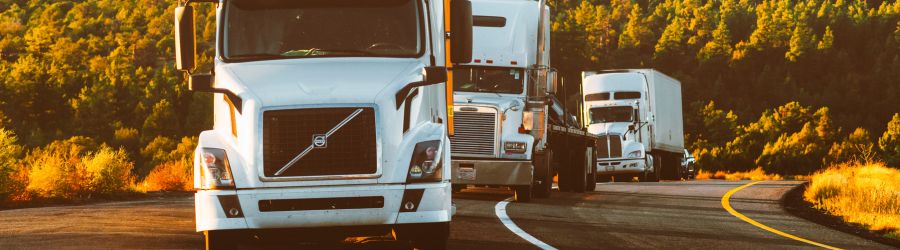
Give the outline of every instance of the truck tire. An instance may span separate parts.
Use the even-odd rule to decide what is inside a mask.
[[[650,166],[652,166],[653,170],[652,172],[648,171],[646,171],[640,176],[639,177],[639,181],[642,182],[658,182],[659,180],[659,170],[660,172],[658,160],[657,162],[654,156],[652,155],[648,155],[647,163],[646,164]]]
[[[440,250],[447,249],[447,244],[449,237],[450,227],[450,222],[444,222],[440,223],[416,224],[410,224],[398,225],[395,231],[396,233],[397,240],[405,241],[409,241],[414,248],[427,250],[434,249]]]
[[[586,151],[585,163],[587,170],[586,178],[585,183],[585,191],[591,192],[596,190],[596,182],[597,178],[596,167],[596,159],[593,153],[593,148],[589,147]]]
[[[205,249],[210,250],[233,249],[237,249],[238,240],[237,241],[234,233],[229,231],[204,231],[205,245]]]
[[[515,201],[520,202],[530,202],[532,198],[532,186],[515,186],[514,189],[514,197]]]
[[[569,166],[568,170],[570,177],[568,181],[571,182],[569,186],[570,188],[570,192],[581,193],[585,192],[586,183],[587,177],[586,161],[587,155],[586,150],[578,147],[579,150],[573,150],[571,159],[573,160]],[[563,180],[559,180],[562,182]]]
[[[466,187],[466,185],[462,184],[453,184],[451,185],[452,191],[452,193],[458,193],[465,189]]]
[[[549,197],[552,189],[553,178],[551,165],[553,162],[553,151],[548,151],[545,153],[539,154],[535,154],[533,160],[535,174],[534,177],[541,182],[536,181],[533,183],[532,192],[534,197],[543,198]]]

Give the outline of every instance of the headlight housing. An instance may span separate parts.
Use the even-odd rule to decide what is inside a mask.
[[[527,149],[527,143],[523,142],[522,142],[508,141],[510,142],[505,142],[504,145],[505,152],[510,153],[525,153]]]
[[[416,144],[411,159],[407,179],[407,183],[427,182],[438,182],[442,180],[442,155],[441,140],[434,140],[432,141],[426,141]]]
[[[202,148],[200,151],[200,189],[233,189],[234,187],[233,177],[225,150],[216,148]]]
[[[636,151],[629,152],[626,157],[629,158],[642,158],[643,156],[643,151],[641,150],[634,150]]]

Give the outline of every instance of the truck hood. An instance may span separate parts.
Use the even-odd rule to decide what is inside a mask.
[[[376,58],[370,59],[348,58],[317,58],[313,59],[282,60],[241,63],[228,65],[222,68],[236,81],[240,81],[245,88],[262,107],[332,103],[375,103],[377,98],[388,87],[395,84],[405,84],[413,79],[397,79],[402,75],[409,75],[423,66],[417,61],[412,59],[394,59]]]
[[[459,92],[454,93],[454,104],[457,105],[476,104],[493,106],[498,108],[500,112],[504,111],[515,103],[518,102],[520,108],[523,109],[524,105],[523,97],[516,95],[500,94],[500,95],[493,93],[479,93]]]
[[[588,132],[594,134],[598,135],[609,134],[617,134],[622,135],[628,130],[628,126],[632,123],[626,122],[619,122],[617,123],[597,123],[589,125]]]

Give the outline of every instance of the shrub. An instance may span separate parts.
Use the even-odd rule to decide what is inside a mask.
[[[109,194],[117,192],[127,191],[133,185],[134,177],[130,174],[134,164],[128,160],[127,154],[124,149],[114,150],[105,145],[97,146],[91,139],[80,137],[74,137],[64,141],[55,141],[45,147],[32,151],[25,160],[28,167],[28,183],[27,190],[39,197],[51,198],[74,199],[82,198],[89,194]]]
[[[89,189],[93,192],[103,194],[108,194],[127,191],[133,186],[134,178],[131,174],[134,164],[128,160],[127,154],[124,149],[114,150],[106,146],[102,146],[100,150],[84,157],[82,161],[84,167],[89,178]]]
[[[152,170],[142,182],[138,185],[137,189],[144,192],[153,191],[187,191],[192,190],[193,184],[192,165],[190,161],[186,159],[182,159],[182,160],[167,162],[158,166]]]
[[[844,163],[812,175],[809,186],[804,194],[805,199],[814,204],[816,208],[824,210],[831,214],[841,217],[846,221],[863,225],[872,230],[885,230],[889,234],[900,235],[900,170],[888,168],[881,163],[864,164],[854,163]]]
[[[87,151],[83,145],[86,141],[79,138],[73,138],[65,141],[55,141],[45,147],[32,151],[26,159],[29,172],[28,175],[29,182],[27,190],[34,193],[38,196],[50,198],[75,198],[79,197],[85,193],[88,181],[86,170],[82,167],[81,156]]]

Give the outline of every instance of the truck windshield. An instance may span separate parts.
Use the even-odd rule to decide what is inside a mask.
[[[475,92],[506,93],[513,94],[519,94],[523,92],[524,84],[524,70],[520,68],[490,67],[475,67],[459,66],[453,69],[454,91]]]
[[[358,57],[362,56],[383,57],[417,57],[423,53],[424,34],[416,0],[226,0],[223,30],[225,40],[222,44],[224,58],[230,60],[262,60],[305,57]]]
[[[629,122],[633,121],[633,108],[628,106],[622,106],[618,107],[604,107],[592,108],[590,109],[591,121],[592,124],[597,123],[622,122]]]

